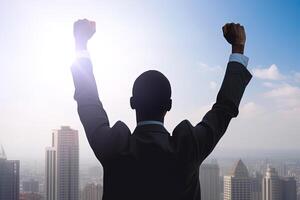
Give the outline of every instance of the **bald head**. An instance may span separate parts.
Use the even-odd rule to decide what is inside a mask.
[[[157,115],[162,114],[171,109],[171,88],[170,83],[168,80],[161,72],[153,70],[149,70],[141,74],[135,81],[133,87],[131,101],[131,107],[144,114],[153,115]]]

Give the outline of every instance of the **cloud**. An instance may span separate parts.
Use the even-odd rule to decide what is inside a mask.
[[[273,83],[269,82],[263,82],[263,86],[267,87],[268,88],[273,88],[277,86]]]
[[[222,67],[218,65],[216,66],[211,66],[202,62],[199,62],[198,65],[200,69],[201,70],[207,72],[220,72],[222,71]]]
[[[253,71],[253,75],[256,77],[260,79],[273,80],[280,80],[284,79],[284,76],[279,72],[278,67],[274,64],[273,64],[268,68],[254,68]]]
[[[284,84],[282,84],[277,87],[272,89],[264,94],[265,97],[274,99],[275,103],[277,103],[278,106],[283,109],[290,110],[300,109],[300,88],[286,83]]]
[[[294,79],[295,81],[300,83],[300,72],[296,72],[294,75]]]
[[[253,117],[257,117],[259,115],[263,113],[264,109],[260,106],[254,102],[249,102],[245,103],[245,104],[241,106],[240,111],[241,116],[244,117],[249,118]]]
[[[291,98],[298,97],[300,94],[300,88],[296,87],[297,86],[292,86],[288,84],[282,84],[282,85],[267,92],[265,94],[266,97],[293,97]]]

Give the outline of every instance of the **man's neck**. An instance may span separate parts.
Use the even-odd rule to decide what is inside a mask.
[[[137,123],[144,121],[156,121],[162,123],[164,123],[164,115],[162,116],[150,116],[152,117],[148,116],[144,116],[138,113],[136,113],[136,119]]]

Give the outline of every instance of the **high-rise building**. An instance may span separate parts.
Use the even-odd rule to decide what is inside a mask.
[[[22,184],[22,192],[27,192],[38,193],[39,191],[39,182],[33,179],[31,179],[29,180],[23,181]]]
[[[240,159],[235,165],[233,168],[232,172],[228,176],[224,176],[224,200],[251,200],[251,178],[249,177],[248,170],[244,163]]]
[[[102,198],[103,189],[102,185],[94,183],[89,183],[87,184],[86,184],[81,193],[81,200],[101,200]]]
[[[219,167],[217,163],[213,164],[202,164],[200,168],[200,173],[201,193],[201,199],[210,200],[220,200],[220,184]]]
[[[79,154],[78,131],[74,130],[67,126],[62,126],[60,130],[54,130],[52,134],[52,147],[46,149],[46,167],[45,171],[46,175],[46,200],[79,200]]]
[[[56,180],[57,176],[56,171],[57,170],[56,163],[57,162],[56,155],[56,151],[54,147],[50,147],[46,148],[46,153],[45,158],[46,156],[45,163],[45,186],[46,200],[56,200],[56,190],[57,184]]]
[[[0,153],[0,199],[3,200],[19,200],[19,174],[20,162],[17,160],[7,160],[7,159],[3,146],[1,146]]]
[[[263,200],[281,200],[282,198],[282,194],[281,181],[275,168],[268,166],[266,174],[263,180]]]
[[[296,181],[294,177],[285,177],[281,179],[282,183],[282,200],[297,200],[297,188]]]
[[[263,178],[262,174],[258,173],[260,172],[255,172],[253,177],[251,177],[251,199],[254,200],[262,200],[262,182]]]

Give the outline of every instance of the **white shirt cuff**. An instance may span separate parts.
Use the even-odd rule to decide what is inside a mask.
[[[88,51],[86,50],[79,50],[81,51],[76,51],[76,59],[85,58],[90,58],[90,55]]]
[[[249,59],[248,57],[242,54],[238,53],[232,53],[229,58],[229,62],[237,62],[245,66],[246,67],[247,67]]]

